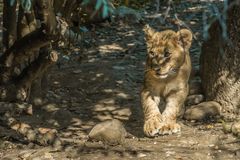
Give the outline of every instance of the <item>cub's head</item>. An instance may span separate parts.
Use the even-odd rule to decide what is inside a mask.
[[[175,32],[171,30],[167,30],[159,32],[156,31],[147,25],[147,26],[144,27],[145,34],[145,38],[147,45],[147,53],[148,51],[147,58],[147,70],[152,72],[153,73],[155,77],[163,79],[169,77],[173,75],[176,75],[179,69],[185,62],[186,54],[188,54],[188,51],[191,45],[192,39],[192,32],[186,29],[181,29],[180,31],[176,32]]]

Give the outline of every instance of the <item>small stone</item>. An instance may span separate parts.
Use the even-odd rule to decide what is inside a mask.
[[[99,73],[95,75],[97,76],[95,77],[101,77],[105,75],[103,73]]]
[[[29,151],[24,151],[20,153],[19,156],[21,159],[28,159],[33,153]]]
[[[49,144],[53,145],[55,140],[58,138],[57,135],[57,130],[48,128],[39,128],[38,131],[39,133],[37,138],[36,141],[42,145],[49,145]]]
[[[204,98],[205,97],[201,94],[196,94],[198,95],[191,95],[187,97],[185,104],[188,106],[195,105],[200,103],[203,102]]]
[[[53,84],[55,85],[59,85],[61,83],[57,81],[54,81]],[[74,72],[74,71],[73,70],[73,72]]]
[[[115,82],[118,84],[123,84],[124,82],[125,81],[119,80]]]
[[[20,112],[24,112],[25,114],[32,115],[33,113],[32,105],[27,103],[21,103],[23,104],[16,103],[16,107],[15,105],[16,110],[18,110]]]
[[[51,160],[49,159],[53,160],[53,156],[49,153],[45,153],[43,158],[47,159]]]
[[[103,91],[106,93],[112,93],[114,91],[111,89],[104,89]]]
[[[207,145],[210,147],[214,147],[216,145],[212,144]]]
[[[231,133],[232,131],[232,125],[234,124],[230,123],[222,123],[224,133]]]
[[[234,122],[231,129],[232,129],[232,133],[237,136],[240,136],[240,121],[236,122]]]
[[[62,100],[63,105],[64,104],[67,104],[69,102],[65,100]]]
[[[44,104],[42,103],[44,103],[42,98],[38,97],[35,98],[34,97],[32,102],[34,106],[40,106]]]
[[[34,141],[36,138],[37,132],[34,130],[28,130],[27,135],[26,136],[29,141]]]
[[[58,106],[55,104],[48,104],[46,105],[45,105],[41,108],[44,110],[48,112],[53,112],[59,110]]]
[[[101,141],[106,144],[113,145],[121,144],[124,143],[125,139],[125,138],[127,135],[127,133],[125,129],[120,121],[116,119],[111,119],[113,120],[108,120],[100,123],[94,126],[90,132],[89,135],[89,139],[95,141]]]
[[[62,149],[63,145],[62,147],[62,141],[58,138],[56,138],[53,143],[52,146],[55,148],[53,149],[58,149],[58,150]]]
[[[146,154],[142,153],[138,153],[137,156],[137,158],[142,158],[148,156]]]
[[[166,157],[168,157],[175,154],[177,152],[173,151],[167,151],[166,153]]]
[[[197,23],[194,21],[190,21],[191,26],[192,25],[195,25]]]
[[[82,70],[78,69],[79,70],[74,70],[73,72],[74,74],[78,74],[82,72]]]

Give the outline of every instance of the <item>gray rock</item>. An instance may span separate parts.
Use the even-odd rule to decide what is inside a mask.
[[[231,128],[233,134],[239,137],[240,137],[240,121],[236,122],[234,122]]]
[[[115,119],[111,120],[108,120],[100,123],[94,126],[88,135],[90,140],[97,141],[101,141],[106,144],[112,145],[116,145],[124,143],[125,139],[125,138],[127,135],[127,133],[123,125],[119,120]]]
[[[205,97],[201,94],[196,94],[198,95],[191,95],[187,97],[185,104],[188,106],[195,105],[200,103],[203,102],[204,98]]]
[[[200,121],[206,119],[210,117],[216,116],[220,114],[220,109],[221,107],[217,102],[213,101],[206,101],[208,102],[203,102],[197,105],[194,105],[187,109],[184,115],[184,119],[189,120],[195,120]]]

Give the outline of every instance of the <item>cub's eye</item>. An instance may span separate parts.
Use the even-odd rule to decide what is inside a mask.
[[[155,57],[155,53],[152,51],[150,51],[149,54],[150,57]]]
[[[164,57],[167,58],[172,54],[167,50],[165,50],[164,53]]]

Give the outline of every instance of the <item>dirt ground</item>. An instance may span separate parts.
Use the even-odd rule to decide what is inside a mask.
[[[225,134],[222,130],[222,125],[216,122],[198,123],[180,120],[182,131],[178,134],[148,138],[144,137],[142,128],[143,124],[143,117],[141,109],[139,94],[142,86],[145,60],[146,56],[146,47],[144,39],[143,26],[147,23],[153,27],[160,30],[167,28],[178,28],[172,14],[176,11],[179,19],[186,23],[187,26],[192,29],[195,38],[190,51],[194,70],[198,70],[199,66],[199,57],[201,48],[203,24],[202,19],[202,13],[206,11],[207,2],[200,1],[189,3],[180,3],[170,10],[169,15],[164,23],[162,22],[164,15],[167,11],[167,7],[161,7],[159,14],[155,14],[155,4],[150,4],[140,11],[143,19],[139,22],[133,22],[124,20],[107,23],[96,27],[90,32],[86,34],[81,45],[68,49],[61,49],[61,54],[58,64],[51,69],[48,74],[48,85],[44,92],[45,98],[43,106],[33,105],[33,115],[18,114],[17,119],[32,126],[34,128],[49,128],[56,129],[57,133],[64,145],[62,149],[57,149],[50,147],[46,147],[32,143],[26,143],[8,136],[12,131],[0,125],[0,159],[9,160],[50,160],[79,159],[83,160],[102,159],[106,160],[118,159],[185,160],[240,160],[240,144],[239,140],[230,134]],[[124,124],[127,131],[131,136],[127,137],[123,144],[115,146],[106,145],[100,142],[95,142],[87,141],[87,136],[92,127],[97,123],[113,118],[121,120]],[[191,81],[200,81],[197,72],[192,76]],[[61,56],[70,53],[69,57]]]

